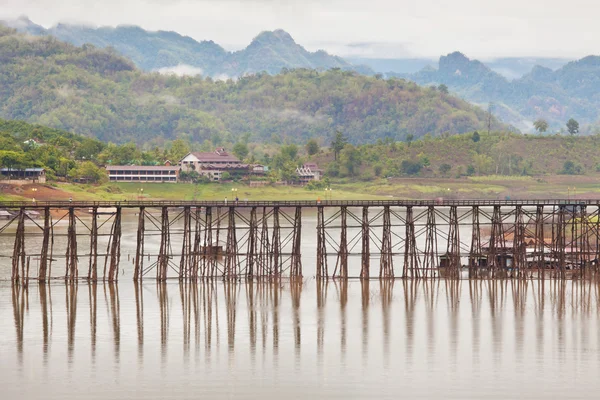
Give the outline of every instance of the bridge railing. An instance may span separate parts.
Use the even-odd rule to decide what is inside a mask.
[[[150,207],[183,207],[187,206],[198,207],[221,207],[225,206],[244,207],[312,207],[323,206],[336,207],[345,206],[350,207],[379,206],[411,206],[415,207],[436,206],[515,206],[519,205],[524,206],[552,205],[557,206],[600,205],[600,199],[553,199],[509,200],[479,200],[475,199],[463,200],[401,200],[395,199],[393,200],[270,200],[249,201],[243,200],[238,201],[212,200],[205,201],[191,200],[134,200],[110,201],[80,201],[76,200],[70,201],[59,200],[47,201],[8,201],[0,202],[0,208],[14,209],[19,208],[42,208],[46,207],[57,208],[87,208],[98,207],[102,208],[117,207],[129,208]]]

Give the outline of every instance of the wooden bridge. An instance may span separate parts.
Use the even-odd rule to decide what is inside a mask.
[[[185,280],[219,277],[228,279],[296,277],[313,274],[320,278],[459,278],[465,276],[473,278],[588,277],[596,275],[600,253],[600,200],[457,200],[435,201],[379,200],[370,201],[133,201],[109,202],[60,201],[40,202],[0,202],[5,221],[0,221],[0,277],[5,261],[12,280],[25,282],[31,279],[46,281],[55,278],[117,281],[125,266],[122,253],[122,237],[130,237],[135,246],[130,262],[134,281],[152,276],[161,281],[174,277]]]

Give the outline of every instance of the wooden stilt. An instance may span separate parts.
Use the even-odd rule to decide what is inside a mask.
[[[370,279],[370,244],[369,209],[366,205],[362,209],[362,232],[361,234],[362,238],[361,261],[361,269],[360,278],[365,279]]]

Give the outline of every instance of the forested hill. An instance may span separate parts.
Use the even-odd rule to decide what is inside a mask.
[[[62,41],[76,45],[92,44],[99,48],[111,47],[134,62],[139,68],[147,71],[172,69],[181,72],[200,73],[204,76],[219,77],[236,77],[251,73],[264,72],[277,75],[283,68],[291,69],[296,68],[325,69],[336,68],[355,71],[366,74],[374,74],[370,68],[352,64],[339,57],[334,56],[322,51],[310,52],[295,42],[291,35],[282,30],[261,32],[244,50],[229,52],[211,40],[199,42],[189,37],[168,31],[151,32],[136,26],[125,26],[96,28],[82,25],[60,24],[48,29],[34,23],[25,16],[16,20],[6,21],[2,23],[30,35],[51,35]]]
[[[405,139],[409,134],[417,138],[426,134],[459,133],[485,128],[486,112],[431,87],[424,89],[401,79],[384,80],[347,71],[333,70],[322,72],[311,70],[295,70],[274,76],[259,74],[225,82],[207,78],[166,76],[138,71],[131,62],[113,52],[89,46],[76,47],[51,37],[35,37],[18,34],[14,30],[0,27],[0,118],[19,119],[115,142],[155,143],[181,136],[193,141],[212,140],[214,144],[237,141],[241,137],[251,141],[302,142],[312,137],[322,138],[326,144],[336,130],[340,130],[354,143],[373,142],[380,138]]]

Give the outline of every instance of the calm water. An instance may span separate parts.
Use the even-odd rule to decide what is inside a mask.
[[[322,286],[310,278],[301,284],[284,281],[275,284],[255,283],[179,285],[176,281],[161,285],[149,281],[137,289],[128,279],[116,285],[67,285],[54,283],[49,287],[31,285],[27,291],[14,289],[8,282],[0,282],[0,382],[3,399],[61,399],[310,398],[592,398],[597,396],[600,355],[599,305],[600,285],[581,282],[468,282],[332,282]]]

